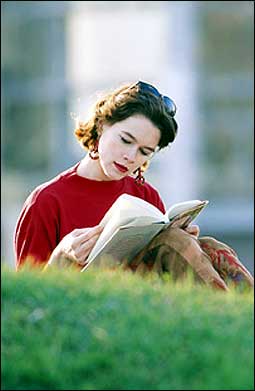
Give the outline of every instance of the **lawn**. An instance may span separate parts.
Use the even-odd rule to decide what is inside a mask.
[[[53,271],[48,272],[24,271],[17,272],[2,268],[2,390],[65,390],[249,390],[254,390],[254,299],[252,291],[231,289],[230,293],[216,291],[204,286],[195,286],[190,280],[177,284],[168,279],[161,280],[154,276],[146,279],[132,273],[123,271],[89,270],[84,273],[78,273],[71,270]]]

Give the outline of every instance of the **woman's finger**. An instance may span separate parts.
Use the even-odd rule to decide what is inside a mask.
[[[74,238],[73,243],[73,247],[76,247],[84,243],[94,237],[98,238],[98,237],[101,233],[103,229],[101,226],[95,226],[97,227],[89,228],[87,229]]]
[[[100,235],[96,235],[94,236],[88,240],[87,240],[80,245],[75,254],[78,261],[78,262],[82,264],[85,263],[87,258],[89,254],[96,242],[99,236]]]
[[[193,226],[189,226],[184,230],[187,232],[192,235],[196,236],[197,237],[199,236],[200,230],[198,225],[191,225]]]

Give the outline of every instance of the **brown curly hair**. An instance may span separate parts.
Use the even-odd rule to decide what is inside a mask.
[[[178,127],[176,121],[168,110],[163,100],[149,91],[144,91],[139,88],[139,84],[130,83],[120,87],[101,98],[95,104],[90,118],[86,122],[79,121],[78,126],[75,130],[75,135],[85,149],[91,150],[102,133],[102,128],[103,124],[107,124],[112,125],[129,117],[136,114],[144,115],[147,118],[161,131],[161,137],[158,146],[160,150],[165,147],[171,142],[173,142],[176,136]]]

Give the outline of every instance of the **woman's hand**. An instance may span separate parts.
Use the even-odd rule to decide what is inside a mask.
[[[199,237],[200,231],[199,226],[197,225],[192,225],[185,228],[186,233],[187,232],[192,235],[193,235],[197,238]]]
[[[103,229],[101,226],[97,225],[97,226],[90,228],[75,229],[64,237],[60,242],[53,252],[48,262],[48,265],[51,265],[59,261],[62,266],[66,263],[77,262],[80,266],[85,265],[88,256],[91,250],[95,244],[97,240]]]

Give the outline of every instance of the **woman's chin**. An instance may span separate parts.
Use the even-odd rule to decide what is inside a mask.
[[[118,170],[114,166],[113,169],[108,171],[109,170],[104,170],[105,180],[111,181],[118,180],[122,179],[123,178],[128,175],[127,173],[123,173]]]

